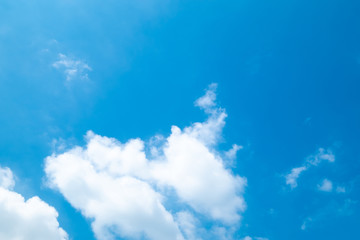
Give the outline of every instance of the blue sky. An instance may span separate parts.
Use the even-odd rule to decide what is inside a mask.
[[[360,27],[360,4],[355,1],[324,0],[308,1],[218,1],[165,1],[155,0],[114,1],[55,0],[19,1],[2,0],[0,6],[0,192],[0,239],[71,239],[75,240],[140,239],[242,239],[246,240],[319,239],[360,239],[357,228],[360,221],[360,155],[358,151],[360,139]],[[135,208],[146,205],[142,198],[153,202],[149,209]]]

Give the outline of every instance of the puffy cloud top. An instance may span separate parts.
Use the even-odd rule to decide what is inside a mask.
[[[197,100],[195,104],[206,110],[209,116],[205,122],[197,123],[183,129],[173,126],[169,137],[156,136],[150,142],[146,143],[140,139],[131,139],[125,143],[121,143],[115,139],[97,135],[90,131],[86,135],[86,147],[77,146],[61,154],[54,154],[46,158],[45,170],[50,186],[61,192],[68,201],[86,217],[93,220],[92,227],[97,239],[104,240],[113,239],[117,236],[132,238],[144,236],[150,239],[163,240],[174,239],[192,239],[195,233],[190,234],[191,223],[197,221],[188,214],[184,214],[189,207],[194,213],[200,214],[211,220],[227,225],[237,225],[241,217],[241,212],[245,210],[245,202],[242,196],[246,183],[246,179],[235,175],[225,167],[222,155],[214,147],[220,138],[222,129],[225,124],[226,112],[214,103],[216,97],[215,90],[217,85],[211,84],[204,97]],[[176,215],[168,201],[181,202],[182,209]],[[147,147],[152,150],[149,156],[144,152]]]
[[[43,201],[38,197],[33,197],[27,200],[19,194],[8,189],[15,186],[12,171],[8,168],[0,168],[0,228],[0,239],[13,240],[61,240],[67,240],[68,238],[67,233],[61,228],[60,228],[57,220],[58,214],[56,210]]]

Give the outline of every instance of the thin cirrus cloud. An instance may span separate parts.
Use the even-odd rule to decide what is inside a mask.
[[[290,173],[285,176],[285,180],[287,185],[289,185],[292,189],[297,187],[298,185],[297,181],[301,174],[302,173],[308,170],[312,167],[317,167],[320,163],[325,161],[330,162],[334,162],[335,160],[335,156],[330,149],[319,148],[316,153],[311,155],[307,157],[305,162],[303,166],[299,167],[293,168]]]
[[[53,63],[52,66],[65,74],[66,80],[67,82],[72,81],[72,80],[77,78],[84,79],[88,79],[88,72],[92,70],[90,66],[83,61],[72,58],[64,54],[60,53],[58,56],[58,60]]]
[[[213,222],[214,228],[227,228],[237,226],[246,207],[243,194],[247,179],[233,174],[225,165],[221,153],[214,149],[221,136],[222,129],[225,125],[226,111],[215,104],[216,96],[216,84],[211,84],[205,94],[194,103],[204,110],[208,115],[207,121],[195,123],[183,129],[172,125],[170,137],[155,136],[155,140],[146,143],[140,139],[131,139],[125,143],[121,143],[115,139],[97,135],[90,131],[86,135],[86,147],[77,146],[70,150],[60,154],[54,154],[45,159],[45,170],[49,186],[60,191],[73,207],[80,210],[85,217],[92,220],[92,228],[98,240],[107,240],[115,237],[134,238],[145,236],[150,239],[162,240],[175,239],[199,239],[197,215],[201,215]],[[180,204],[176,211],[170,208],[171,204]],[[145,148],[151,149],[150,154],[145,154]]]
[[[15,185],[12,172],[9,168],[0,168],[0,239],[13,240],[35,240],[33,239],[42,240],[47,240],[51,239],[56,240],[68,240],[68,234],[61,228],[60,228],[57,220],[58,214],[56,210],[36,196],[29,199],[25,200],[23,196],[11,190]]]

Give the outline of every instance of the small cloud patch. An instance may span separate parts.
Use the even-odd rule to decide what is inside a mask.
[[[333,186],[332,181],[328,180],[329,179],[325,179],[320,183],[322,184],[318,184],[318,190],[320,191],[327,192],[331,192],[333,190]]]
[[[53,63],[52,66],[65,74],[66,80],[68,82],[73,80],[77,78],[84,79],[88,79],[88,72],[93,70],[92,69],[89,65],[84,62],[70,57],[64,54],[60,53],[58,56],[58,60]]]

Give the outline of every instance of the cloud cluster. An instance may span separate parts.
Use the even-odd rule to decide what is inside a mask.
[[[53,67],[59,70],[63,71],[66,77],[66,81],[70,81],[74,79],[75,78],[88,79],[88,75],[87,72],[92,70],[87,64],[79,60],[76,60],[69,57],[64,54],[59,53],[58,60],[52,64]]]
[[[330,149],[319,148],[316,153],[307,157],[305,162],[303,166],[299,167],[293,168],[290,173],[285,176],[286,184],[291,186],[289,187],[294,188],[298,187],[297,180],[300,176],[301,173],[308,170],[312,167],[314,167],[318,166],[321,162],[325,161],[330,162],[334,162],[335,160],[335,156]]]
[[[61,192],[68,201],[86,217],[93,220],[92,228],[98,240],[114,239],[116,236],[133,238],[142,237],[159,240],[178,239],[198,239],[195,231],[196,219],[189,211],[203,216],[225,226],[238,225],[241,217],[241,212],[245,210],[245,203],[242,194],[246,185],[246,179],[235,175],[225,167],[222,155],[215,148],[221,136],[221,131],[225,124],[226,113],[224,109],[219,108],[215,102],[216,98],[216,85],[212,83],[204,96],[197,100],[195,104],[205,110],[209,118],[204,122],[195,123],[183,129],[172,125],[170,137],[155,136],[150,142],[146,143],[140,139],[131,139],[125,143],[121,143],[115,139],[97,135],[90,131],[86,135],[87,144],[84,148],[79,146],[60,154],[54,154],[46,158],[45,170],[49,185]],[[146,155],[146,148],[151,149],[150,153]]]
[[[286,184],[290,186],[292,189],[297,187],[297,181],[300,175],[311,168],[316,167],[322,162],[326,162],[333,163],[335,160],[335,156],[330,149],[319,148],[316,153],[309,156],[305,159],[305,163],[301,167],[293,168],[290,173],[285,176]],[[332,201],[326,206],[317,211],[313,216],[309,216],[304,219],[300,229],[304,231],[314,224],[316,222],[336,216],[344,214],[349,214],[351,211],[350,207],[353,203],[352,199],[347,199],[342,207],[337,201]],[[316,186],[317,191],[327,193],[335,192],[339,194],[340,193],[346,193],[345,187],[339,185],[337,186],[330,180],[324,177]],[[320,204],[325,205],[325,202]]]
[[[50,240],[48,239],[56,240],[67,240],[68,238],[67,233],[61,228],[60,228],[57,220],[58,214],[56,210],[43,201],[38,197],[33,197],[27,200],[19,194],[10,190],[15,184],[11,170],[8,168],[0,168],[0,239],[13,240]]]
[[[325,179],[322,180],[321,183],[318,184],[317,187],[319,191],[327,192],[331,192],[335,191],[337,193],[346,193],[346,188],[343,186],[338,185],[335,189],[333,182],[330,180],[325,178]]]

